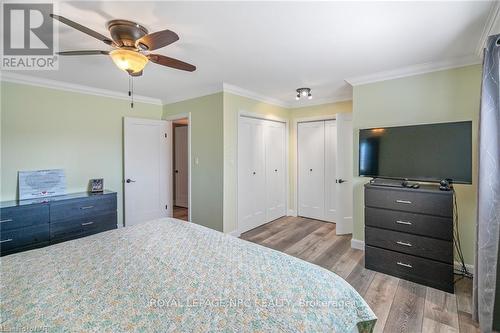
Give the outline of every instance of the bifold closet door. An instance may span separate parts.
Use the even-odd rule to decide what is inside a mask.
[[[265,125],[264,128],[265,155],[266,181],[266,223],[286,215],[286,163],[286,151],[285,124],[280,122],[270,121],[263,121]]]
[[[298,215],[300,216],[323,220],[324,219],[325,191],[325,152],[325,121],[318,121],[316,122],[307,122],[298,124],[298,187]]]
[[[247,231],[256,227],[266,222],[265,159],[264,129],[264,125],[261,120],[243,117],[239,120],[238,139],[238,227],[241,232]]]

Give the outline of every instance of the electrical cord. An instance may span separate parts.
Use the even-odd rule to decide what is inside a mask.
[[[454,225],[453,232],[453,241],[455,249],[455,255],[459,258],[454,258],[459,262],[461,266],[459,269],[454,269],[454,273],[461,276],[455,283],[459,281],[462,277],[473,278],[473,273],[469,272],[465,263],[461,246],[460,234],[458,225],[459,221],[458,209],[456,195],[454,188],[452,188],[453,200],[454,209],[453,220]]]

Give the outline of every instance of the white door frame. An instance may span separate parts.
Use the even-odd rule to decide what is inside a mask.
[[[295,160],[292,162],[294,166],[294,172],[293,179],[295,183],[294,186],[295,190],[293,196],[294,205],[295,209],[289,214],[292,216],[298,216],[298,125],[299,123],[319,121],[336,120],[336,115],[323,115],[325,116],[320,116],[302,117],[293,119],[293,126],[295,133],[292,141],[292,145],[294,145],[295,155]]]
[[[289,215],[290,198],[289,191],[289,144],[289,129],[290,125],[288,119],[270,115],[263,115],[258,113],[239,110],[236,120],[236,160],[236,207],[236,234],[240,235],[239,206],[239,199],[238,195],[239,185],[239,167],[238,163],[239,159],[239,131],[240,119],[243,117],[250,118],[273,121],[280,122],[285,124],[285,180],[285,193],[286,197],[285,204],[285,213]]]
[[[166,116],[163,120],[173,121],[187,118],[188,120],[188,179],[188,221],[191,222],[192,216],[192,176],[191,153],[191,147],[192,119],[191,112],[187,112]],[[173,194],[173,181],[172,183],[172,187],[170,190]],[[173,206],[173,202],[169,203],[174,207]],[[172,177],[174,175],[169,175]],[[172,153],[173,155],[173,150]],[[173,157],[172,160],[173,162]]]

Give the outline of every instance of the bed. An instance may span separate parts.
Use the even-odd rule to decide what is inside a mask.
[[[3,331],[25,331],[56,332],[72,331],[97,332],[235,332],[370,332],[377,318],[358,293],[344,280],[330,271],[290,256],[192,223],[167,218],[152,221],[30,251],[1,257],[1,327]]]

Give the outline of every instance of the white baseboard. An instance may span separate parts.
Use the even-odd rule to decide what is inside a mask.
[[[241,234],[238,230],[234,230],[234,231],[227,233],[229,235],[237,238],[241,236]]]
[[[364,251],[365,247],[365,242],[361,240],[355,239],[351,239],[351,248],[355,249],[362,250]]]
[[[289,216],[296,217],[297,215],[296,211],[292,209],[289,209],[288,212],[287,216]]]
[[[467,269],[470,273],[474,274],[474,265],[469,264],[465,264],[465,265]],[[457,270],[461,270],[462,266],[460,262],[455,261],[454,264],[454,268]]]

